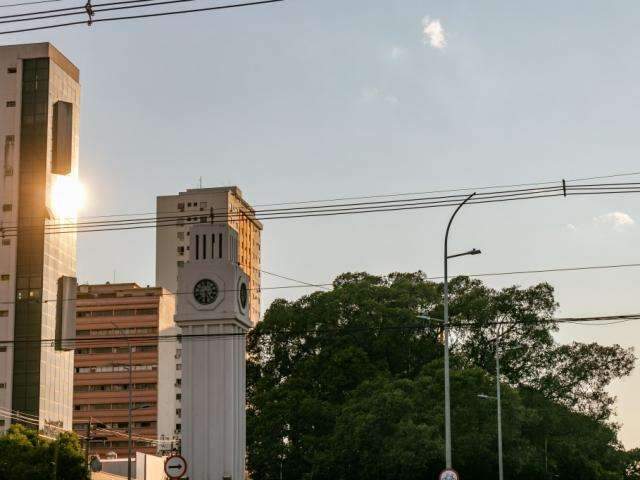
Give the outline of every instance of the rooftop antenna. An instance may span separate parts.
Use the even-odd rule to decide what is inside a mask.
[[[199,188],[202,189],[202,177],[199,177]]]

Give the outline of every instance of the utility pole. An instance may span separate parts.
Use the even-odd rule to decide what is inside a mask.
[[[89,417],[89,421],[87,425],[85,447],[85,455],[87,467],[88,469],[89,467],[90,446],[92,419],[92,417]]]
[[[127,471],[127,475],[128,480],[132,480],[132,463],[131,459],[132,451],[132,348],[129,339],[127,339],[128,346],[129,362],[128,370],[129,372],[128,400],[128,452]]]

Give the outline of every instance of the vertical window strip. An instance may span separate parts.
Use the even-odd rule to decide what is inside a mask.
[[[196,235],[195,237],[196,255],[196,260],[200,259],[199,258],[199,235]]]
[[[207,234],[203,235],[203,259],[206,260],[207,256],[207,248],[206,235]]]

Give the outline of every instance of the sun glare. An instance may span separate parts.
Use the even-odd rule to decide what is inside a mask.
[[[52,197],[52,210],[56,218],[76,218],[79,210],[83,207],[85,196],[84,188],[77,178],[70,176],[56,175],[53,183],[51,195]]]

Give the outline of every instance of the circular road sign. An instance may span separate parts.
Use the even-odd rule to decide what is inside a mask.
[[[174,479],[180,479],[186,474],[187,470],[187,463],[185,459],[180,455],[174,455],[167,458],[165,462],[164,468],[165,472],[169,478]]]
[[[454,470],[452,469],[449,469],[442,471],[439,476],[439,480],[460,480],[459,474]]]

